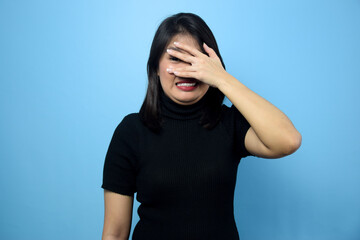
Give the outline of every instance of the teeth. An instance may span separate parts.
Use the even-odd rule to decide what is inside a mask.
[[[196,83],[177,83],[177,86],[184,86],[188,87],[195,86]]]

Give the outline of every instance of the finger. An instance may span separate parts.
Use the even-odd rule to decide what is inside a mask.
[[[192,66],[187,66],[189,67],[175,68],[169,68],[165,69],[168,70],[166,71],[170,73],[179,72],[194,72],[197,70]]]
[[[175,75],[178,77],[189,78],[193,78],[197,79],[197,75],[196,72],[189,72],[185,71],[181,72],[180,71],[177,71],[173,72],[174,74]]]
[[[194,57],[188,54],[185,54],[175,50],[171,49],[167,49],[167,53],[170,55],[175,57],[185,62],[190,63],[194,63],[195,59]]]
[[[215,51],[211,48],[204,42],[203,45],[204,49],[209,55],[209,57],[214,58],[218,58],[218,57]]]
[[[178,42],[174,42],[174,44],[175,46],[188,52],[191,54],[196,57],[202,55],[204,54],[197,49],[192,47],[191,47],[188,45]]]

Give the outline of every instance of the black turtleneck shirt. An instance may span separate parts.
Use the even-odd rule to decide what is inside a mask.
[[[245,134],[250,126],[246,120],[234,106],[230,108],[223,104],[220,122],[211,130],[206,129],[199,124],[201,110],[204,105],[204,98],[192,105],[186,106],[177,104],[163,94],[161,98],[161,112],[163,121],[162,130],[155,134],[141,122],[138,113],[128,114],[116,128],[110,143],[105,159],[102,188],[121,194],[132,196],[137,191],[137,200],[140,204],[138,211],[140,219],[136,225],[133,234],[134,240],[220,240],[232,240],[239,239],[234,217],[233,200],[238,166],[240,159],[249,155],[244,145]]]

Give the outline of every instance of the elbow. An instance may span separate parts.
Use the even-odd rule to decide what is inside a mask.
[[[284,141],[283,156],[285,156],[292,154],[300,148],[302,142],[302,138],[301,134],[297,131],[294,131],[296,132],[288,135],[290,136],[287,136],[285,143]]]
[[[106,235],[104,236],[103,234],[102,240],[128,240],[128,236],[118,236],[110,235]]]
[[[123,231],[115,234],[111,233],[103,233],[102,238],[102,240],[128,240],[129,238],[129,232],[127,231]]]

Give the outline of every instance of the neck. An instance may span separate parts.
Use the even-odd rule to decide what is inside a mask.
[[[160,99],[161,109],[161,114],[166,117],[174,119],[185,120],[200,118],[203,112],[203,110],[205,103],[205,98],[206,94],[197,102],[193,104],[189,105],[183,105],[176,103],[167,96],[166,95],[162,90],[161,93]]]

